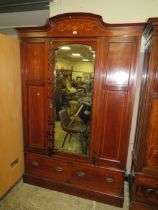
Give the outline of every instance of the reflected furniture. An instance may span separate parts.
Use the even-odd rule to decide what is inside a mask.
[[[68,136],[69,134],[69,141],[70,141],[73,134],[79,134],[80,136],[80,141],[82,149],[83,154],[86,154],[86,149],[85,149],[83,141],[85,140],[84,135],[85,132],[87,127],[86,125],[80,122],[75,121],[75,119],[73,118],[71,119],[67,111],[65,110],[61,110],[59,113],[60,120],[61,124],[61,126],[66,133],[66,134],[63,141],[62,146],[63,147]]]
[[[143,68],[142,76],[140,97],[138,113],[136,134],[135,137],[135,142],[133,151],[132,178],[132,195],[130,207],[130,210],[158,210],[158,18],[150,18],[143,34],[144,40],[145,38],[143,63],[142,70]]]
[[[72,80],[72,70],[68,69],[56,69],[56,76],[59,77],[63,77],[61,78],[68,77],[69,77],[70,80]]]
[[[135,90],[136,78],[136,72],[140,47],[140,41],[144,24],[108,24],[103,22],[101,16],[87,13],[70,13],[60,15],[50,18],[47,25],[43,27],[19,28],[18,30],[21,41],[21,58],[22,80],[23,106],[24,148],[25,146],[25,167],[24,182],[76,195],[121,207],[124,199],[124,181],[131,123]],[[95,68],[92,97],[91,119],[91,123],[89,145],[89,154],[85,155],[71,154],[69,153],[56,151],[54,147],[55,92],[54,87],[55,73],[55,51],[60,46],[73,43],[90,46],[95,52]]]

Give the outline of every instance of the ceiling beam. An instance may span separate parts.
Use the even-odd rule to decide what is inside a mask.
[[[27,11],[42,10],[48,10],[49,8],[49,3],[54,0],[0,0],[0,13],[4,13],[17,12]]]

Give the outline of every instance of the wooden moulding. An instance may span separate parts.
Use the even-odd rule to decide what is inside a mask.
[[[49,180],[33,176],[28,175],[24,174],[23,179],[24,183],[28,183],[34,185],[61,192],[71,194],[69,195],[73,195],[100,202],[121,207],[123,206],[123,202],[124,200],[123,196],[116,196],[99,192],[89,191],[91,190],[81,189],[78,185],[78,187],[70,185],[71,184],[62,184],[57,182],[49,181]]]
[[[93,14],[87,13],[64,13],[66,14],[58,15],[48,19],[48,21],[46,25],[42,27],[17,28],[17,29],[21,38],[28,37],[49,37],[84,37],[111,36],[140,36],[144,27],[144,23],[140,23],[120,24],[108,24],[104,22],[103,21],[101,16]]]
[[[132,201],[130,205],[130,206],[129,210],[157,210],[157,207],[151,206],[146,205],[146,204],[134,201]]]

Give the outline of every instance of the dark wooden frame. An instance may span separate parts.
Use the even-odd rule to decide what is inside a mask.
[[[158,209],[158,164],[157,160],[158,154],[157,144],[158,128],[158,90],[158,49],[158,18],[150,18],[145,28],[143,35],[145,39],[144,53],[144,57],[142,69],[142,76],[140,96],[138,113],[137,122],[137,127],[136,131],[134,147],[133,152],[133,160],[132,169],[134,178],[131,183],[132,189],[131,199],[130,210],[140,209],[141,210],[154,210]]]
[[[120,24],[108,24],[103,22],[101,16],[87,13],[68,13],[50,18],[46,26],[42,27],[20,28],[18,30],[21,41],[23,102],[23,113],[24,131],[25,153],[26,168],[25,170],[24,181],[41,186],[77,195],[118,206],[123,206],[123,187],[124,175],[126,168],[126,164],[131,123],[136,81],[136,72],[138,61],[141,35],[144,27],[144,23]],[[48,87],[48,79],[53,77],[52,73],[53,69],[48,63],[53,60],[53,53],[48,53],[51,49],[55,49],[59,44],[66,43],[84,43],[92,45],[96,50],[95,77],[94,81],[93,104],[90,152],[90,158],[69,154],[59,153],[54,154],[53,147],[53,143],[48,141],[46,134],[44,134],[45,138],[44,142],[41,142],[41,148],[32,147],[28,135],[28,126],[27,118],[30,113],[28,111],[28,94],[27,89],[30,84],[40,87],[41,86],[45,88],[44,93],[46,98],[48,89],[53,92],[53,86]],[[52,180],[43,178],[48,175],[44,173],[42,178],[32,167],[40,167],[38,162],[30,166],[29,160],[35,158],[35,160],[41,159],[41,168],[50,154],[49,162],[55,158],[59,163],[63,161],[65,165],[68,165],[70,175],[73,168],[77,167],[84,168],[88,171],[98,171],[98,175],[102,179],[103,171],[112,175],[115,180],[114,184],[108,185],[114,179],[107,179],[107,189],[106,193],[100,184],[100,190],[93,190],[88,184],[86,189],[79,185],[71,184],[72,176],[68,182],[62,183]],[[42,46],[44,46],[45,58],[45,78],[40,78],[44,82],[36,81],[27,81],[26,75],[27,73],[26,69],[27,65],[32,65],[32,55],[25,60],[27,50],[31,53],[31,46],[27,47],[27,43],[31,42],[38,43],[41,39],[42,45],[37,45],[38,52],[40,57]],[[44,124],[46,133],[49,129],[47,124],[49,112],[48,107],[49,105],[47,101],[44,107],[45,119]],[[117,81],[115,73],[121,76],[121,71],[124,71],[125,80]],[[99,184],[95,177],[91,177],[94,182],[94,188],[98,189]],[[117,61],[117,53],[119,54],[121,61]],[[34,54],[35,62],[40,62]],[[106,126],[109,119],[111,127]],[[37,68],[33,70],[33,77],[37,77],[34,73]],[[107,148],[102,149],[105,141]],[[53,124],[49,127],[53,133]],[[33,131],[33,136],[38,131]],[[108,142],[114,138],[114,142]],[[120,115],[119,108],[115,109],[115,107],[120,107]],[[114,105],[118,102],[118,106]],[[111,106],[113,110],[109,110]],[[52,119],[54,115],[51,113]],[[122,57],[126,55],[125,59]],[[118,185],[117,189],[114,188]]]

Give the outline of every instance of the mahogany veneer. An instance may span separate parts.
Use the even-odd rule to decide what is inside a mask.
[[[133,153],[133,164],[132,171],[135,178],[133,184],[132,203],[131,201],[130,210],[134,210],[138,209],[143,210],[158,210],[158,18],[150,18],[143,34],[145,41],[145,47],[143,67],[142,77],[142,81],[140,97],[138,117],[137,122],[137,127],[135,139],[135,143]]]
[[[101,16],[85,13],[73,13],[60,15],[50,18],[46,26],[42,27],[23,28],[18,29],[21,42],[21,61],[22,71],[23,105],[24,138],[25,146],[25,170],[24,181],[34,184],[73,194],[119,206],[123,204],[124,173],[126,169],[126,164],[134,97],[135,92],[136,74],[141,36],[144,24],[108,24],[103,22]],[[71,43],[87,44],[92,47],[96,53],[94,83],[90,148],[90,153],[88,157],[73,155],[54,151],[54,81],[55,51],[60,45]]]

